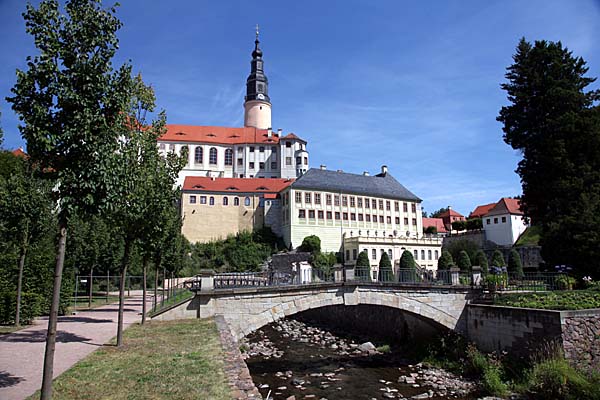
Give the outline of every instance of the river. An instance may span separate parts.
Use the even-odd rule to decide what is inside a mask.
[[[334,332],[322,326],[287,318],[262,328],[246,338],[242,346],[253,381],[265,399],[269,393],[271,399],[317,399],[337,400],[360,399],[452,399],[465,400],[476,399],[474,384],[443,370],[412,363],[401,349],[375,348],[364,342],[362,338],[338,331]]]

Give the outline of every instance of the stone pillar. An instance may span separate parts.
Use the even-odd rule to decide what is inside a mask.
[[[200,272],[197,276],[197,279],[201,280],[200,281],[200,291],[204,292],[205,291],[210,291],[214,290],[214,277],[215,273],[213,270],[207,269],[202,269],[204,270],[200,270]]]
[[[451,285],[459,285],[460,282],[459,277],[460,269],[457,267],[451,267],[450,270],[450,281]]]
[[[480,286],[482,282],[481,267],[479,266],[472,266],[472,286]]]

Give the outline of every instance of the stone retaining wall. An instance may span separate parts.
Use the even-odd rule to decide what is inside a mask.
[[[565,356],[580,368],[590,368],[600,372],[600,309],[592,310],[566,311],[561,311],[562,333],[562,340]]]

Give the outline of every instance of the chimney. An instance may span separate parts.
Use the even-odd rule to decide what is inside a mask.
[[[450,205],[447,207],[449,211],[450,209],[451,211],[452,207]]]
[[[267,135],[268,138],[271,138],[273,133],[272,134],[272,129],[270,128],[268,128]]]
[[[326,170],[326,165],[322,164],[320,166],[321,171],[322,170]]]
[[[388,169],[387,165],[382,165],[381,169],[381,173],[383,174],[387,174],[388,170]]]
[[[211,181],[215,181],[217,179],[213,176],[211,176]]]
[[[282,135],[282,129],[280,128],[278,128],[277,133],[278,137],[281,137]]]
[[[367,171],[363,171],[363,176],[370,176],[370,173]]]

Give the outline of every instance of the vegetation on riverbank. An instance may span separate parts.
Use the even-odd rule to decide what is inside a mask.
[[[578,290],[576,291],[560,291],[532,293],[519,293],[501,294],[494,299],[494,304],[505,306],[555,310],[578,310],[585,309],[600,308],[600,290]]]
[[[163,322],[153,322],[142,325],[135,325],[125,331],[125,345],[121,348],[106,346],[93,353],[60,376],[54,382],[53,400],[81,400],[106,398],[115,399],[198,399],[223,400],[232,398],[223,369],[223,356],[215,324],[212,320],[198,319]],[[38,400],[39,392],[29,398]]]

